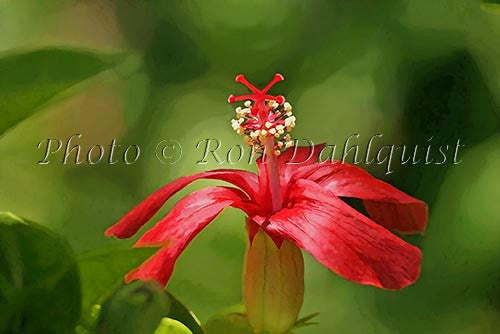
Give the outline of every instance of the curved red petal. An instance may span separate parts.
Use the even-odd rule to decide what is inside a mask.
[[[225,208],[232,205],[238,206],[245,196],[239,189],[225,187],[208,187],[190,194],[178,202],[165,218],[158,223],[141,237],[134,247],[162,247],[158,252],[140,266],[129,273],[126,277],[127,282],[135,279],[148,280],[154,280],[164,285],[168,282],[177,259],[193,238],[204,228]]]
[[[164,186],[152,194],[130,211],[119,221],[114,225],[107,229],[105,233],[106,236],[115,236],[119,238],[128,238],[135,234],[161,207],[169,198],[186,186],[198,179],[213,179],[225,181],[234,185],[240,188],[244,191],[253,199],[257,198],[258,194],[258,177],[253,173],[242,170],[220,169],[186,176],[177,179]]]
[[[420,272],[421,254],[419,249],[398,238],[390,232],[355,210],[314,182],[305,180],[301,180],[296,183],[291,191],[292,207],[282,209],[272,216],[264,228],[280,235],[296,244],[313,255],[317,260],[330,269],[349,280],[382,288],[397,290],[414,283],[418,278]]]
[[[165,217],[143,235],[133,247],[159,247],[168,244],[177,247],[183,248],[194,236],[217,216],[224,209],[229,206],[233,206],[241,207],[242,202],[246,196],[237,189],[233,188],[216,186],[217,187],[208,187],[192,193],[180,200]]]
[[[174,249],[167,247],[163,247],[141,265],[128,273],[125,277],[125,282],[128,283],[134,280],[151,281],[155,281],[164,286],[166,285],[172,274],[176,258]]]
[[[428,208],[426,203],[408,195],[389,184],[372,176],[366,171],[359,167],[344,163],[337,162],[335,163],[321,163],[314,166],[310,166],[302,168],[293,175],[293,180],[302,179],[312,180],[317,183],[327,190],[340,197],[350,197],[362,199],[366,209],[369,214],[376,222],[389,229],[402,233],[421,233],[425,231],[428,219]]]

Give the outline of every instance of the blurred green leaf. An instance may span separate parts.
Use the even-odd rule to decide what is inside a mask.
[[[500,253],[500,245],[497,240],[500,235],[498,196],[495,196],[500,180],[500,135],[497,133],[480,144],[476,145],[464,154],[462,163],[451,168],[446,174],[437,199],[430,213],[429,225],[422,243],[423,259],[420,280],[414,285],[396,293],[379,290],[374,291],[379,309],[377,317],[400,333],[415,334],[428,332],[428,322],[432,323],[432,329],[435,333],[454,334],[497,333],[500,320],[498,316],[500,288],[500,268],[498,260]]]
[[[87,51],[58,49],[54,48],[5,55],[0,61],[0,135],[8,129],[31,115],[41,107],[47,104],[58,94],[76,84],[114,66],[121,57],[114,55],[101,55]]]
[[[192,332],[184,325],[180,322],[176,320],[168,318],[163,318],[158,328],[155,330],[154,334],[192,334]]]
[[[500,0],[482,0],[481,5],[480,4],[481,9],[487,12],[496,14],[500,14]]]
[[[94,306],[102,303],[117,289],[122,285],[125,274],[133,268],[137,266],[152,254],[153,250],[149,249],[111,248],[104,248],[91,251],[83,254],[78,257],[78,262],[80,269],[82,285],[82,320],[85,324],[90,325],[96,320],[92,311]]]
[[[34,223],[27,222],[10,213],[1,212],[0,217],[0,333],[71,333],[80,315],[80,293],[78,268],[72,250],[66,242],[59,236]]]
[[[163,19],[153,34],[151,43],[145,51],[145,56],[146,70],[150,77],[153,84],[160,86],[164,84],[176,82],[185,82],[196,78],[207,70],[207,66],[206,62],[195,43],[191,40],[189,36],[182,31],[174,24]],[[175,44],[175,48],[171,47]]]
[[[96,333],[101,334],[142,334],[153,333],[160,323],[163,318],[168,315],[170,308],[170,301],[168,297],[161,286],[153,282],[141,283],[143,282],[135,282],[125,285],[117,291],[102,305],[99,318],[96,329]]]
[[[207,323],[203,326],[206,334],[219,334],[223,333],[240,334],[253,334],[253,330],[247,319],[246,315],[242,313],[237,312],[233,312],[227,314],[217,315],[209,319]]]
[[[216,0],[209,2],[201,0],[185,1],[174,0],[170,1],[154,0],[150,2],[163,21],[152,42],[152,46],[148,52],[153,61],[148,62],[161,74],[164,68],[170,70],[168,80],[173,81],[176,77],[187,78],[207,69],[228,72],[232,76],[241,72],[252,76],[258,72],[262,74],[277,70],[277,64],[291,57],[300,56],[304,51],[302,36],[307,27],[304,23],[308,15],[316,14],[314,5],[308,7],[312,0],[306,5],[303,1],[293,0],[263,1]],[[310,10],[304,10],[307,6]],[[177,65],[177,69],[171,65]]]
[[[498,106],[489,89],[475,59],[468,50],[457,50],[444,56],[411,62],[402,66],[401,71],[410,76],[411,80],[407,91],[403,121],[405,125],[405,144],[410,146],[418,145],[419,151],[416,158],[422,161],[418,164],[407,164],[401,166],[399,171],[391,175],[390,180],[399,188],[428,203],[431,207],[437,196],[445,174],[448,168],[453,165],[452,153],[459,138],[462,146],[458,158],[471,147],[480,142],[496,131],[500,123],[499,119],[496,113]],[[446,164],[442,165],[424,163],[424,156],[423,152],[428,145],[432,145],[433,149],[429,157],[433,162],[441,159],[436,148],[442,145],[449,145]]]
[[[120,1],[115,4],[114,10],[116,18],[120,26],[124,38],[131,47],[139,49],[145,49],[151,42],[154,31],[158,24],[159,18],[157,14],[157,8],[153,5],[152,1]]]

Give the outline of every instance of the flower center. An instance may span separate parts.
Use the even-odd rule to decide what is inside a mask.
[[[264,152],[268,138],[273,138],[272,150],[276,155],[280,155],[286,149],[293,146],[294,142],[289,134],[295,126],[296,119],[292,112],[292,107],[290,103],[286,102],[284,96],[275,96],[267,94],[270,88],[277,82],[284,80],[284,77],[280,74],[275,74],[274,79],[261,90],[258,89],[246,80],[243,74],[236,76],[235,81],[243,84],[251,90],[252,94],[237,96],[230,95],[228,99],[229,103],[244,101],[243,106],[236,107],[236,118],[231,120],[231,125],[236,132],[244,137],[246,143],[253,147],[258,152]]]

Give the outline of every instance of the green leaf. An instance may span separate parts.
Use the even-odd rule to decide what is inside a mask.
[[[202,334],[204,333],[200,325],[199,321],[193,313],[181,302],[174,296],[170,293],[166,292],[169,298],[171,303],[170,307],[170,311],[168,317],[179,321],[183,324],[194,334]]]
[[[76,84],[114,66],[120,57],[113,55],[101,55],[87,51],[51,48],[26,52],[10,54],[0,58],[0,135],[7,130],[31,115],[40,108],[52,101],[56,95]]]
[[[227,313],[229,314],[218,315],[213,317],[204,325],[204,329],[206,334],[219,334],[223,333],[240,334],[253,334],[254,332],[246,317],[244,313],[237,312]]]
[[[72,250],[66,242],[59,236],[36,224],[28,222],[10,213],[0,212],[0,333],[68,333],[72,332],[80,314],[80,289],[78,269]]]
[[[96,318],[95,305],[100,305],[115,291],[121,286],[126,273],[141,263],[152,254],[153,250],[149,249],[113,248],[104,248],[85,253],[78,257],[78,262],[80,269],[82,285],[82,323],[91,327]]]
[[[321,313],[317,312],[301,318],[296,321],[293,327],[294,328],[299,328],[313,325],[317,325],[319,323],[313,322],[311,322],[309,321],[316,317]]]
[[[155,330],[154,334],[193,334],[187,327],[180,322],[176,320],[168,318],[163,318],[160,324],[156,330]]]

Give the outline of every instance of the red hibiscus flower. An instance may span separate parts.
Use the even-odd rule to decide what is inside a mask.
[[[117,223],[106,231],[106,235],[127,238],[135,234],[162,206],[174,194],[197,179],[212,179],[225,181],[232,186],[213,186],[191,193],[178,202],[168,214],[142,236],[133,247],[159,247],[158,251],[144,263],[126,276],[126,282],[137,279],[154,280],[165,285],[171,276],[176,260],[193,238],[227,207],[240,208],[247,216],[247,226],[250,244],[259,231],[264,231],[279,248],[285,240],[308,252],[325,266],[348,280],[387,289],[400,289],[415,282],[419,276],[421,260],[420,250],[394,235],[391,230],[401,233],[422,233],[425,229],[428,211],[425,203],[406,194],[387,183],[373,177],[361,168],[346,163],[334,162],[316,162],[324,145],[308,147],[294,147],[288,132],[296,125],[291,106],[282,96],[267,95],[268,91],[274,83],[284,79],[278,74],[262,91],[248,83],[242,74],[236,77],[236,81],[245,84],[253,93],[249,95],[229,98],[229,102],[246,101],[243,108],[236,109],[237,119],[232,121],[233,128],[262,155],[257,161],[258,175],[245,170],[219,169],[182,177],[162,187],[129,212]],[[344,202],[343,197],[361,199],[370,217],[365,216]]]

